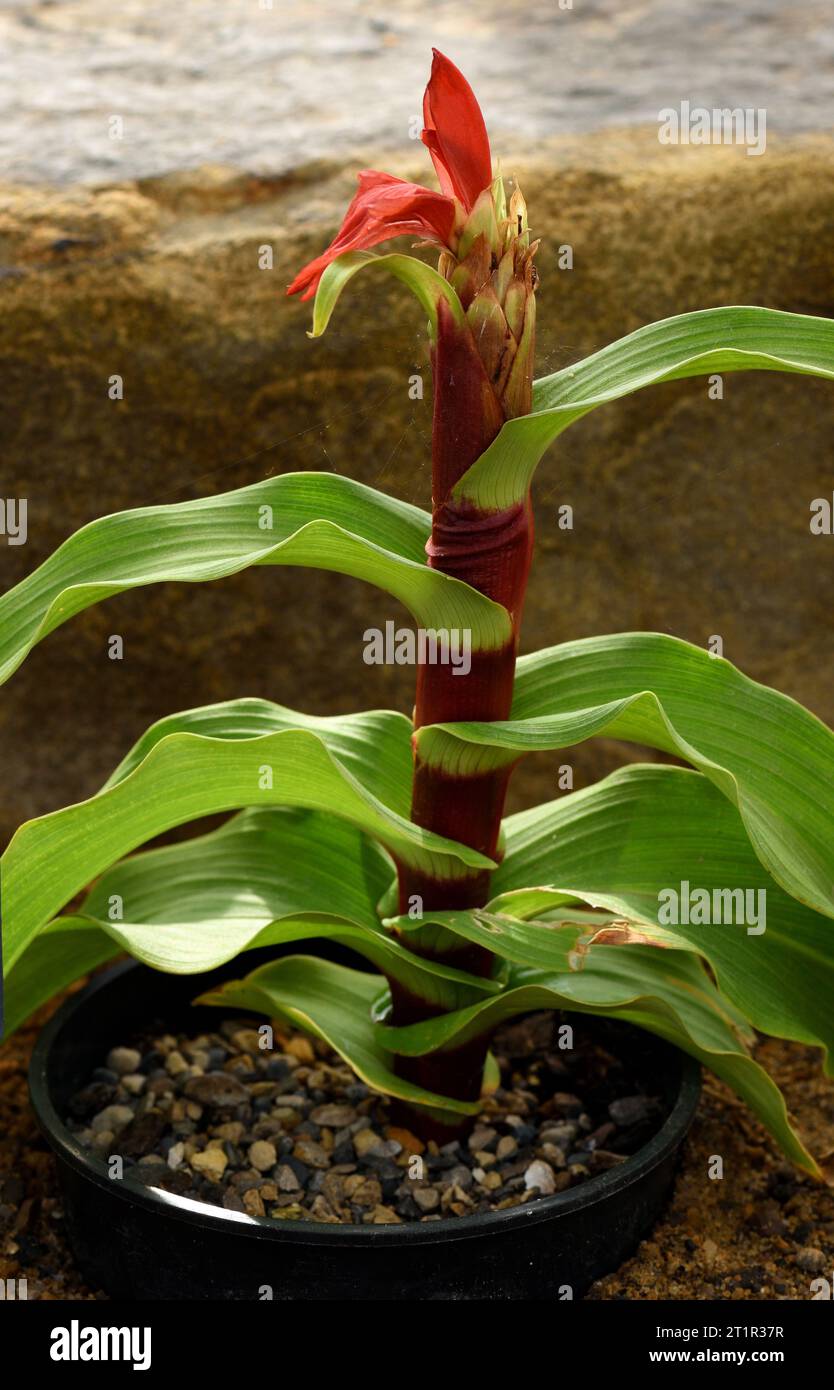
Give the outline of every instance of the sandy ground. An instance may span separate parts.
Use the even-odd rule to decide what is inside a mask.
[[[809,1299],[813,1280],[834,1272],[834,1190],[795,1172],[781,1159],[759,1125],[723,1085],[709,1077],[665,1217],[627,1265],[592,1288],[590,1299]],[[29,1299],[96,1298],[104,1295],[87,1287],[75,1269],[63,1235],[63,1217],[53,1161],[28,1108],[25,1075],[32,1042],[51,1005],[0,1049],[0,1278],[26,1278]],[[766,1041],[757,1054],[780,1085],[810,1147],[820,1161],[834,1159],[834,1084],[821,1079],[818,1054],[802,1046]],[[720,1181],[707,1176],[712,1156],[723,1158],[724,1176]]]
[[[660,109],[687,99],[694,105],[766,108],[769,131],[828,129],[834,122],[834,17],[829,0],[699,0],[569,0],[479,0],[477,7],[462,0],[225,0],[219,5],[203,0],[122,0],[117,7],[100,0],[0,0],[0,166],[9,180],[69,183],[132,178],[217,162],[272,175],[318,158],[350,160],[366,149],[402,149],[420,130],[409,126],[417,116],[433,44],[457,61],[482,97],[496,153],[507,134],[523,145],[549,135],[657,120]],[[122,132],[113,137],[112,117],[122,118]]]

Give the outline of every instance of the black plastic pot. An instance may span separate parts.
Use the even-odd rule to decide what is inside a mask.
[[[651,1087],[671,1106],[669,1116],[649,1143],[626,1162],[569,1190],[525,1206],[468,1218],[385,1226],[337,1226],[254,1218],[143,1186],[128,1168],[122,1180],[109,1179],[105,1163],[82,1148],[62,1120],[68,1101],[113,1044],[157,1019],[192,1030],[217,1027],[217,1010],[192,1008],[189,1001],[218,976],[164,976],[129,962],[115,967],[64,1003],[39,1036],[30,1066],[30,1092],[37,1119],[57,1158],[69,1241],[88,1283],[119,1299],[257,1299],[271,1296],[277,1300],[534,1300],[580,1297],[594,1279],[617,1268],[659,1216],[673,1176],[677,1152],[692,1121],[700,1090],[698,1065],[674,1049],[653,1041]],[[583,1015],[583,1029],[594,1022]]]

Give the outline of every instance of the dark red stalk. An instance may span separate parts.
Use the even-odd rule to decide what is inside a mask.
[[[452,501],[454,485],[497,436],[505,417],[470,330],[457,327],[442,301],[434,353],[433,480],[432,534],[427,546],[428,564],[467,583],[507,609],[512,619],[512,638],[498,651],[472,653],[471,671],[463,677],[447,665],[422,665],[418,671],[414,721],[416,730],[426,724],[466,720],[499,721],[509,717],[520,627],[533,543],[533,526],[531,502],[489,513]],[[416,823],[495,858],[511,766],[473,776],[453,776],[423,763],[416,753],[411,816]],[[423,1057],[398,1059],[399,1074],[432,1091],[471,1101],[479,1096],[489,1040],[478,1037],[463,1048]],[[442,881],[400,865],[399,874],[400,911],[405,913],[418,895],[424,912],[483,906],[489,898],[490,872],[474,871],[463,878]],[[494,956],[487,950],[464,942],[443,952],[422,948],[418,933],[408,936],[409,947],[481,976],[492,974]],[[438,1011],[393,986],[392,1024],[417,1022]],[[426,1134],[452,1131],[424,1116],[412,1121]]]
[[[314,295],[327,267],[344,254],[407,233],[441,248],[438,270],[454,288],[454,312],[445,296],[439,297],[432,363],[434,379],[432,533],[427,549],[429,565],[465,582],[508,610],[512,633],[500,651],[471,651],[471,668],[465,676],[446,665],[425,665],[418,670],[414,728],[439,722],[504,720],[510,713],[518,639],[533,539],[531,501],[493,513],[454,501],[453,487],[493,442],[506,420],[531,410],[537,242],[530,242],[526,205],[517,185],[507,204],[503,182],[493,179],[491,151],[483,116],[468,82],[449,59],[434,49],[431,75],[424,97],[424,139],[441,185],[440,193],[378,171],[364,170],[339,232],[325,252],[303,268],[287,292]],[[417,823],[495,859],[510,768],[470,777],[452,776],[426,765],[415,751],[412,818]],[[486,1044],[479,1040],[455,1051],[401,1062],[400,1071],[436,1093],[476,1100],[480,1090]],[[483,906],[489,897],[490,872],[475,871],[443,881],[401,865],[398,870],[401,913],[408,912],[417,896],[424,912]],[[407,947],[423,954],[444,955],[459,968],[484,976],[494,967],[491,952],[419,930],[407,933]],[[394,1025],[430,1017],[432,1008],[392,983]],[[424,1113],[412,1126],[428,1130],[431,1121]]]

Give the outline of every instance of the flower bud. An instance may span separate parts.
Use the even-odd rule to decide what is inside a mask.
[[[461,232],[457,250],[458,258],[462,259],[466,257],[477,237],[483,235],[491,255],[495,257],[501,254],[502,246],[492,188],[487,188],[480,195],[465,222]]]
[[[535,292],[538,278],[533,261],[539,242],[530,243],[526,200],[516,184],[507,204],[503,180],[499,177],[482,193],[460,227],[455,256],[445,251],[440,258],[439,271],[452,283],[465,310],[467,326],[503,419],[530,412],[532,396],[532,365],[535,330]]]

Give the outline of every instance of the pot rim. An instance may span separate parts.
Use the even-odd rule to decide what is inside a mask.
[[[230,1235],[311,1245],[372,1247],[387,1243],[439,1244],[450,1239],[471,1239],[550,1220],[625,1191],[669,1155],[681,1144],[692,1122],[700,1095],[700,1063],[674,1047],[682,1067],[676,1101],[657,1133],[627,1161],[572,1188],[525,1205],[459,1218],[444,1218],[430,1222],[404,1221],[397,1224],[363,1225],[318,1223],[303,1220],[283,1221],[240,1213],[139,1183],[129,1168],[118,1182],[107,1175],[106,1163],[81,1145],[56,1110],[50,1091],[47,1066],[51,1050],[64,1030],[72,1027],[76,1015],[100,992],[126,972],[143,967],[128,959],[95,976],[83,989],[66,999],[38,1034],[28,1072],[30,1099],[38,1124],[57,1156],[94,1185],[161,1216]]]

